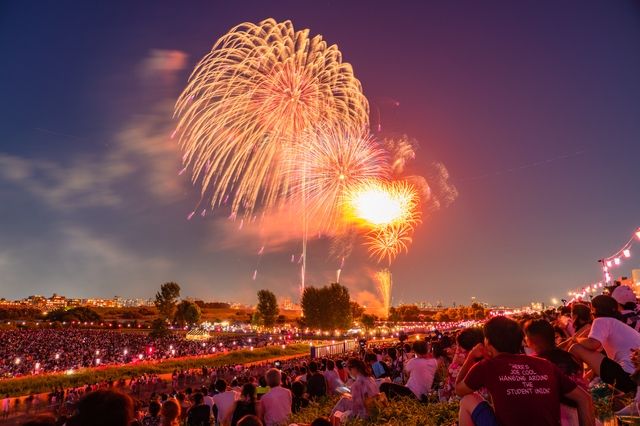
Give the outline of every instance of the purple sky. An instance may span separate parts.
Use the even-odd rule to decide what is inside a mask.
[[[371,104],[374,125],[379,111],[384,134],[406,134],[420,142],[416,160],[409,166],[413,173],[431,176],[434,162],[445,165],[460,196],[448,207],[432,212],[417,230],[409,254],[400,256],[392,267],[395,283],[393,303],[421,301],[468,303],[471,296],[496,304],[518,304],[564,296],[566,291],[601,278],[596,260],[618,249],[640,223],[640,7],[637,2],[548,1],[440,2],[301,1],[209,2],[116,1],[97,4],[78,1],[28,2],[15,0],[0,5],[0,50],[4,53],[0,75],[0,297],[15,298],[56,292],[76,296],[151,296],[162,282],[175,279],[183,288],[183,294],[208,299],[254,302],[256,290],[267,287],[282,295],[296,296],[298,268],[289,258],[301,249],[296,241],[270,248],[258,263],[261,240],[224,218],[224,211],[186,221],[198,199],[196,190],[180,175],[180,154],[169,137],[173,129],[172,106],[194,65],[229,28],[244,21],[257,22],[265,18],[291,19],[297,29],[307,28],[339,46],[346,61],[351,63]],[[359,300],[369,304],[376,298],[370,276],[379,267],[358,248],[346,262],[341,276]],[[327,240],[310,244],[308,282],[323,285],[334,278],[337,262],[329,256]],[[623,274],[640,265],[639,244],[633,257],[618,270]]]

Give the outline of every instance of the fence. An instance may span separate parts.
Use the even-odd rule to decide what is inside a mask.
[[[310,350],[311,358],[321,358],[327,356],[335,355],[350,352],[359,349],[359,345],[357,340],[352,339],[330,344],[323,345],[317,346],[311,346]]]

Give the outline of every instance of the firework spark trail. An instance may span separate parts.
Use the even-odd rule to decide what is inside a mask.
[[[381,302],[383,306],[383,316],[388,318],[389,310],[391,306],[391,299],[393,282],[392,281],[392,275],[390,270],[385,268],[375,273],[374,280],[375,278],[376,287],[379,293],[381,298]]]

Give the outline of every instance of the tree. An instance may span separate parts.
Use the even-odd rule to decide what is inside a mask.
[[[275,323],[279,313],[279,311],[275,294],[269,290],[264,289],[257,292],[258,302],[256,312],[258,314],[260,322],[267,327],[272,327]]]
[[[305,288],[301,303],[306,324],[310,327],[324,329],[322,330],[345,329],[351,327],[352,317],[352,306],[348,289],[337,283],[332,283],[331,285],[320,288],[310,287]]]
[[[97,322],[102,320],[99,314],[93,310],[87,307],[75,307],[70,309],[60,308],[55,310],[51,312],[47,315],[47,319],[51,321],[68,322],[74,321],[85,322]]]
[[[360,320],[361,323],[365,330],[368,330],[374,327],[377,317],[374,315],[367,314],[363,314]]]
[[[350,301],[351,307],[352,320],[357,320],[361,318],[364,313],[364,308],[354,301]]]
[[[152,321],[151,327],[151,331],[149,335],[154,338],[165,337],[171,333],[168,327],[166,320],[161,318],[157,318]]]
[[[320,326],[323,313],[323,303],[321,300],[321,294],[320,289],[312,286],[306,286],[301,299],[301,304],[305,326],[312,328],[319,328]]]
[[[199,322],[201,317],[201,311],[198,305],[192,302],[186,300],[182,300],[177,306],[175,311],[174,320],[181,327],[188,324],[194,324]]]
[[[180,295],[180,286],[174,282],[168,282],[161,285],[160,291],[156,293],[155,299],[154,303],[161,315],[165,320],[169,320],[173,318],[175,312],[177,300]]]

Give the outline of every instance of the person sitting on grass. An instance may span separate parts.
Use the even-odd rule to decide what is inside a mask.
[[[318,370],[318,363],[312,360],[309,364],[309,372],[307,375],[307,391],[311,400],[316,398],[325,396],[327,393],[327,385],[325,377]]]
[[[470,351],[457,379],[456,392],[462,399],[460,404],[459,419],[459,426],[512,425],[527,426],[560,425],[560,398],[564,396],[577,403],[580,425],[595,425],[594,412],[590,395],[578,386],[551,363],[544,359],[521,354],[523,333],[518,323],[506,317],[499,316],[490,319],[484,326],[485,344],[479,344]],[[493,407],[476,392],[483,387],[487,389],[493,401]]]
[[[484,340],[484,336],[481,328],[477,327],[471,327],[460,331],[456,338],[456,349],[451,363],[449,366],[448,371],[447,382],[445,390],[449,394],[453,393],[455,390],[456,379],[463,364],[466,359],[468,352],[472,350],[478,343],[482,343]]]
[[[573,303],[571,307],[571,316],[572,324],[575,330],[574,335],[558,344],[559,348],[568,351],[572,344],[576,343],[578,339],[588,337],[593,319],[590,307],[582,303]]]
[[[575,382],[586,390],[587,386],[583,379],[583,366],[578,362],[576,358],[567,351],[559,348],[556,345],[554,328],[549,321],[543,319],[529,320],[525,325],[525,333],[527,346],[534,351],[535,356],[546,359],[555,365],[566,375]]]
[[[263,421],[266,426],[276,426],[284,423],[291,414],[292,402],[292,398],[291,391],[281,386],[282,375],[279,369],[271,368],[266,373],[266,381],[270,389],[261,399],[262,413]]]
[[[588,392],[588,385],[586,381],[583,377],[584,372],[582,363],[579,363],[568,351],[556,347],[555,331],[550,322],[544,319],[529,320],[525,325],[525,333],[527,346],[534,351],[535,356],[546,359],[555,365],[566,375],[578,385]],[[561,414],[562,424],[572,425],[577,424],[578,416],[574,402],[564,398],[561,401]]]
[[[369,417],[368,406],[380,393],[368,367],[362,360],[356,358],[352,358],[347,362],[349,373],[355,380],[351,385],[350,393],[342,397],[333,409],[331,415],[333,417],[353,417],[365,419]]]
[[[409,376],[405,386],[393,383],[382,383],[379,388],[389,398],[403,397],[404,396],[414,397],[419,400],[423,400],[431,389],[432,387],[437,367],[437,361],[429,356],[427,343],[423,340],[419,340],[413,343],[413,350],[416,356],[408,360],[404,366],[405,374]]]
[[[344,385],[341,380],[338,373],[335,368],[335,362],[329,358],[326,363],[326,371],[324,372],[324,376],[327,383],[327,393],[332,394],[330,395],[336,394],[336,389],[339,387]]]
[[[587,364],[602,381],[625,393],[635,391],[637,386],[631,378],[631,374],[635,371],[631,358],[633,350],[640,347],[640,334],[621,320],[618,302],[610,296],[600,295],[591,300],[595,318],[592,324],[588,337],[584,338],[577,338],[577,343],[571,346],[569,350],[578,360]],[[605,356],[600,352],[603,348],[607,356]]]
[[[305,384],[300,381],[295,381],[291,384],[292,400],[292,413],[298,413],[301,409],[309,407],[309,399],[305,397]]]

